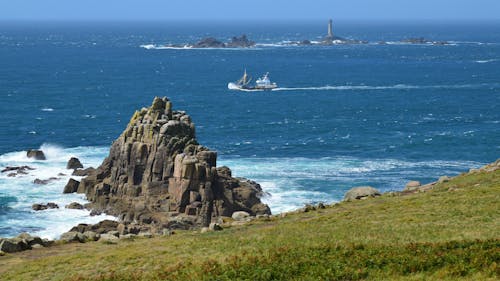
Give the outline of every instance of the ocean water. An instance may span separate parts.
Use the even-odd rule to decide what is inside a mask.
[[[349,188],[359,185],[371,185],[383,191],[401,190],[408,180],[433,181],[442,175],[452,176],[500,158],[500,23],[464,24],[334,23],[334,33],[347,38],[367,40],[370,44],[300,47],[284,46],[283,42],[294,40],[320,40],[327,28],[324,22],[294,24],[276,23],[245,23],[237,24],[211,23],[59,23],[1,22],[0,28],[0,169],[10,166],[28,165],[36,169],[24,176],[8,177],[6,173],[0,174],[0,237],[12,236],[25,231],[53,239],[79,222],[97,222],[107,216],[91,217],[88,211],[64,209],[64,205],[74,201],[85,203],[83,195],[63,195],[62,190],[69,177],[64,165],[71,156],[78,156],[85,166],[98,166],[107,154],[110,144],[122,131],[135,110],[150,104],[154,96],[168,96],[176,109],[188,111],[195,123],[199,142],[219,152],[218,165],[228,165],[236,176],[247,177],[260,183],[267,194],[263,199],[277,213],[301,207],[305,202],[338,202]],[[164,49],[163,44],[195,42],[202,37],[213,36],[223,40],[244,33],[259,44],[253,49]],[[277,91],[259,92],[232,92],[227,89],[227,83],[239,79],[244,69],[255,77],[267,72],[280,87]],[[399,44],[399,40],[420,36],[435,41],[450,41],[449,45],[429,45]],[[23,150],[40,147],[47,152],[47,161],[34,161],[26,158]],[[33,203],[57,202],[61,209],[34,212],[30,209]],[[32,180],[59,177],[48,185],[34,185]],[[377,44],[383,40],[390,44]]]

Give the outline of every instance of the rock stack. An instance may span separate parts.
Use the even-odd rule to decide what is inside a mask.
[[[151,107],[136,111],[125,130],[118,139],[113,142],[109,155],[98,168],[80,182],[78,189],[78,193],[85,193],[95,212],[103,212],[117,216],[125,223],[151,224],[163,228],[185,228],[207,226],[221,216],[230,217],[235,211],[245,211],[252,215],[270,214],[270,208],[259,200],[263,190],[257,183],[241,178],[233,178],[228,167],[216,167],[217,153],[198,144],[195,135],[195,127],[189,115],[182,111],[173,111],[171,102],[166,98],[155,97]]]

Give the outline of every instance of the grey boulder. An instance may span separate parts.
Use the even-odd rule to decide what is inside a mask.
[[[370,197],[380,196],[381,194],[378,190],[372,187],[368,186],[362,186],[358,187],[355,187],[350,189],[344,196],[344,201],[350,201],[357,200],[365,198]]]

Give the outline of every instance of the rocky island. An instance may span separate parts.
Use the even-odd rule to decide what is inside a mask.
[[[266,44],[257,44],[256,42],[249,40],[245,34],[244,34],[239,37],[237,36],[232,37],[228,42],[224,42],[212,37],[201,38],[197,43],[174,44],[156,45],[149,44],[145,45],[140,46],[147,49],[180,49],[204,49],[208,48],[212,49],[233,48],[248,48],[266,46]],[[371,42],[365,40],[351,39],[338,36],[333,31],[333,22],[331,19],[328,21],[327,34],[319,40],[313,40],[305,39],[297,41],[291,40],[281,42],[273,45],[288,46],[321,46],[344,45],[370,44]],[[451,43],[447,41],[435,41],[420,37],[413,37],[390,42],[386,41],[379,41],[375,43],[378,45],[394,44],[405,45],[450,45]]]
[[[185,44],[168,44],[163,47],[170,48],[247,48],[254,47],[256,43],[253,41],[249,40],[245,34],[244,34],[239,37],[237,36],[232,37],[230,41],[225,43],[213,37],[209,37],[203,38],[199,41],[195,43]]]
[[[116,216],[125,224],[130,223],[153,226],[156,230],[180,228],[185,229],[207,226],[221,217],[230,217],[234,212],[243,211],[251,215],[270,215],[270,208],[261,202],[260,197],[263,193],[259,184],[246,179],[232,177],[231,170],[227,167],[217,167],[217,153],[199,144],[195,136],[195,127],[189,115],[182,111],[173,111],[171,102],[166,98],[156,97],[150,108],[144,108],[135,112],[124,132],[112,144],[109,155],[97,169],[93,171],[79,183],[77,192],[85,194],[91,203],[90,208],[95,212],[102,212]]]

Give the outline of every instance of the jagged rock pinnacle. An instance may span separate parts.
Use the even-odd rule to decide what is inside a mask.
[[[82,180],[77,192],[84,193],[92,204],[94,211],[106,213],[117,216],[124,222],[133,222],[145,224],[157,224],[163,227],[170,227],[182,218],[193,226],[207,226],[215,218],[221,216],[229,216],[236,211],[246,211],[253,215],[270,213],[269,207],[260,201],[261,189],[257,183],[244,179],[232,177],[228,167],[216,168],[218,153],[198,144],[195,134],[195,127],[189,115],[182,111],[173,111],[171,102],[166,98],[156,97],[151,106],[135,112],[123,133],[112,144],[109,155],[97,170]]]

